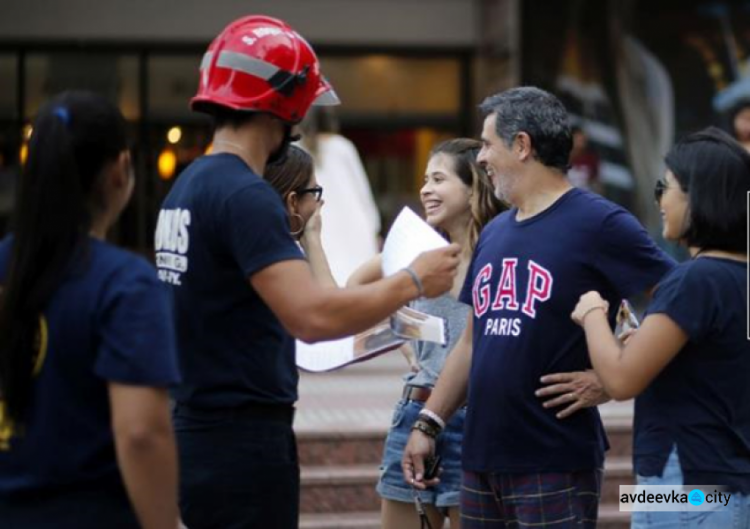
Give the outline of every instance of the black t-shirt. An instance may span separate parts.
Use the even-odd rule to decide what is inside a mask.
[[[170,285],[175,306],[179,359],[184,383],[173,393],[177,403],[203,409],[235,408],[254,403],[291,404],[296,401],[298,374],[295,364],[294,341],[250,284],[248,278],[266,267],[280,261],[304,258],[290,234],[289,222],[281,200],[275,190],[234,154],[218,154],[197,159],[182,173],[162,205],[155,237],[156,260],[160,279]]]
[[[0,400],[0,497],[12,494],[75,489],[104,490],[121,485],[114,444],[108,387],[110,382],[136,386],[166,387],[179,381],[174,332],[169,312],[167,295],[152,266],[142,258],[98,240],[90,239],[84,259],[75,262],[54,293],[39,320],[40,350],[37,357],[30,404],[22,427],[4,421]],[[5,281],[12,243],[10,236],[0,243],[0,284]],[[84,512],[72,509],[67,523],[73,526],[75,518],[85,516]]]
[[[569,318],[581,295],[591,290],[599,291],[612,307],[612,317],[621,299],[652,287],[675,265],[653,242],[635,218],[623,209],[595,194],[573,188],[542,213],[522,221],[516,221],[516,208],[501,214],[482,231],[459,299],[473,307],[473,350],[462,457],[464,470],[483,472],[568,472],[602,467],[606,439],[597,409],[588,407],[561,421],[555,415],[559,410],[545,409],[535,392],[540,386],[540,376],[552,373],[586,370],[590,367],[584,332]]]
[[[686,485],[725,485],[744,494],[750,493],[750,342],[747,335],[747,264],[725,259],[702,257],[680,264],[660,283],[648,308],[648,314],[663,313],[675,322],[689,337],[687,344],[636,401],[634,445],[634,464],[636,472],[643,476],[661,476],[670,451],[676,445]]]

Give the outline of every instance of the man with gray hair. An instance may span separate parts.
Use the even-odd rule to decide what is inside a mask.
[[[474,308],[461,339],[455,346],[411,436],[402,463],[406,479],[421,489],[436,482],[424,479],[424,461],[433,455],[442,424],[468,399],[462,459],[461,529],[531,525],[537,527],[595,527],[606,438],[596,406],[583,407],[579,384],[570,383],[572,374],[591,369],[584,335],[569,316],[582,293],[599,290],[610,303],[612,321],[620,300],[653,287],[673,264],[630,213],[599,196],[571,186],[566,175],[572,142],[566,109],[556,97],[538,88],[518,87],[487,98],[480,107],[485,117],[482,134],[483,146],[478,158],[492,179],[496,195],[513,206],[486,226],[477,244],[460,299]],[[537,389],[541,378],[551,372],[554,385],[541,393],[563,393],[553,400],[541,405]],[[575,413],[554,414],[553,406],[572,403]]]

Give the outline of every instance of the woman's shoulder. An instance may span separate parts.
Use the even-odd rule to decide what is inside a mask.
[[[724,289],[729,284],[745,278],[747,271],[747,263],[725,259],[718,259],[710,257],[700,257],[687,260],[678,264],[669,271],[665,275],[659,283],[654,295],[663,295],[668,292],[688,291],[697,296],[704,292]]]
[[[158,280],[155,268],[144,256],[128,250],[103,241],[91,240],[92,266],[104,277],[114,277],[123,280],[145,280],[151,282],[157,282]]]

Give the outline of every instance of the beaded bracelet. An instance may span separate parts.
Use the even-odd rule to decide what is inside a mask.
[[[418,419],[412,426],[412,430],[417,430],[434,439],[439,435],[440,431],[432,426],[428,423],[422,419]]]

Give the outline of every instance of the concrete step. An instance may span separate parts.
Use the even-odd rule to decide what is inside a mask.
[[[360,431],[297,431],[300,462],[302,466],[341,465],[356,465],[369,463],[378,465],[381,460],[386,431],[382,429],[371,429]],[[618,457],[629,457],[632,452],[632,418],[611,418],[604,421],[611,449],[607,452],[607,458]]]
[[[299,529],[381,529],[380,515],[379,511],[364,512],[340,513],[332,514],[328,513],[324,514],[302,514],[300,518]]]
[[[359,465],[303,467],[301,473],[301,513],[345,513],[349,512],[377,510],[380,505],[380,498],[375,489],[379,475],[378,466],[370,464]],[[625,458],[610,458],[606,461],[601,500],[603,504],[617,504],[619,497],[619,486],[633,484],[633,477],[630,461]]]
[[[346,513],[360,511],[374,511],[380,509],[380,498],[375,490],[379,475],[379,468],[375,465],[362,465],[307,467],[301,468],[301,499],[300,512],[305,513]]]
[[[300,464],[304,466],[340,465],[355,465],[366,464],[379,465],[382,457],[384,443],[386,435],[385,431],[378,429],[377,430],[344,432],[328,431],[319,432],[315,431],[298,432],[297,436]]]
[[[618,504],[620,495],[619,490],[619,485],[634,485],[635,481],[632,468],[632,462],[630,457],[608,457],[605,461],[605,466],[604,479],[602,484],[601,501],[604,504]]]
[[[302,514],[300,521],[299,529],[381,529],[380,511],[366,511],[337,514]],[[600,505],[597,529],[630,529],[630,513],[621,513],[616,505]],[[449,527],[448,522],[444,527]]]

